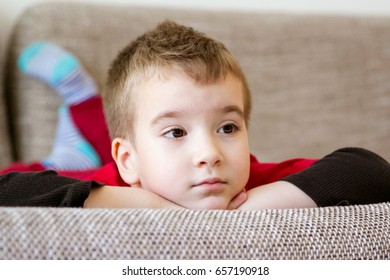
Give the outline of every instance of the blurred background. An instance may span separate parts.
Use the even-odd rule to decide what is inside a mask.
[[[230,0],[168,0],[71,0],[65,2],[91,2],[104,4],[106,3],[123,5],[124,4],[137,4],[147,6],[156,6],[177,7],[193,9],[218,9],[249,10],[303,13],[336,14],[362,14],[372,16],[385,16],[390,15],[390,0],[293,0]],[[15,21],[23,12],[28,7],[32,5],[44,2],[56,2],[52,0],[0,0],[0,66],[5,54],[5,47],[11,30]]]

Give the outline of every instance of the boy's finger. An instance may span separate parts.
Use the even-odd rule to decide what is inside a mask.
[[[246,192],[242,191],[232,199],[232,200],[229,204],[227,209],[229,210],[233,210],[238,208],[239,207],[247,200],[247,196]]]

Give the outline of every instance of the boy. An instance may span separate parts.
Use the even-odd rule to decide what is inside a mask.
[[[112,140],[112,154],[121,177],[129,185],[143,188],[186,208],[217,209],[227,209],[230,203],[244,188],[249,178],[250,162],[247,129],[251,106],[249,89],[239,64],[223,45],[190,28],[165,21],[154,30],[143,35],[118,55],[110,70],[107,87],[103,94],[103,102],[108,125]],[[316,205],[308,201],[301,204],[307,206]],[[307,197],[302,193],[302,201]]]
[[[251,186],[247,184],[251,167],[255,168],[254,173],[260,169],[250,162],[247,130],[251,107],[249,87],[238,62],[222,44],[190,28],[167,21],[140,37],[118,55],[111,66],[106,89],[103,93],[103,102],[108,125],[112,140],[112,155],[122,179],[129,185],[141,187],[185,208],[216,209],[225,209],[234,208],[244,201],[247,195],[247,201],[241,205],[240,209],[307,207],[314,207],[322,203],[311,185],[305,186],[299,176],[260,187],[264,182],[256,182]],[[333,158],[343,155],[344,159],[358,158],[367,152],[345,149],[338,152]],[[341,184],[341,179],[337,177],[336,170],[326,175],[324,166],[328,166],[327,158],[313,168],[319,177],[323,170],[327,177],[332,176]],[[242,193],[246,184],[250,189],[247,194]],[[385,182],[381,186],[388,189],[390,185]],[[304,161],[308,166],[314,161]],[[337,188],[338,184],[334,181],[332,185]],[[324,198],[331,201],[334,197]],[[355,181],[354,187],[360,187]]]
[[[250,94],[245,78],[238,63],[223,45],[190,28],[165,21],[155,29],[143,35],[120,53],[110,69],[107,87],[103,95],[105,111],[112,141],[112,155],[116,164],[110,164],[87,178],[108,185],[131,185],[133,188],[97,187],[89,186],[81,200],[83,207],[179,207],[203,209],[250,209],[308,207],[335,205],[346,199],[350,203],[371,203],[388,200],[390,169],[387,162],[367,151],[360,149],[342,149],[319,161],[303,172],[291,175],[310,166],[315,161],[307,160],[298,160],[270,166],[258,163],[249,153],[247,131],[250,112]],[[364,197],[359,193],[361,188],[367,189],[366,181],[376,177],[380,173],[382,180]],[[345,176],[344,169],[354,170],[349,176]],[[361,167],[366,172],[359,177],[357,172]],[[276,181],[288,175],[283,181]],[[243,191],[246,185],[248,192]]]

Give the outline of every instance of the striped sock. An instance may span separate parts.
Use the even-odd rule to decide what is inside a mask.
[[[42,161],[42,163],[47,169],[60,170],[82,170],[95,168],[101,166],[100,158],[94,149],[83,137],[73,123],[67,106],[62,106],[59,110],[59,116],[57,132],[52,152],[49,156]]]
[[[18,61],[18,65],[21,71],[27,75],[34,77],[44,82],[52,87],[57,93],[61,95],[67,105],[73,105],[84,101],[97,94],[97,88],[95,82],[85,70],[76,58],[70,53],[58,46],[50,42],[40,41],[32,44],[25,48],[19,57]]]

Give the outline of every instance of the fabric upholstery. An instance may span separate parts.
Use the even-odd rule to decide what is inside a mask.
[[[10,141],[10,134],[8,128],[8,124],[7,107],[6,100],[4,94],[4,72],[3,57],[0,57],[0,167],[8,165],[12,162],[12,149]]]
[[[199,210],[108,209],[20,208],[0,208],[0,259],[188,259],[320,259],[390,259],[389,226],[390,203],[372,205],[286,210],[245,211]]]

